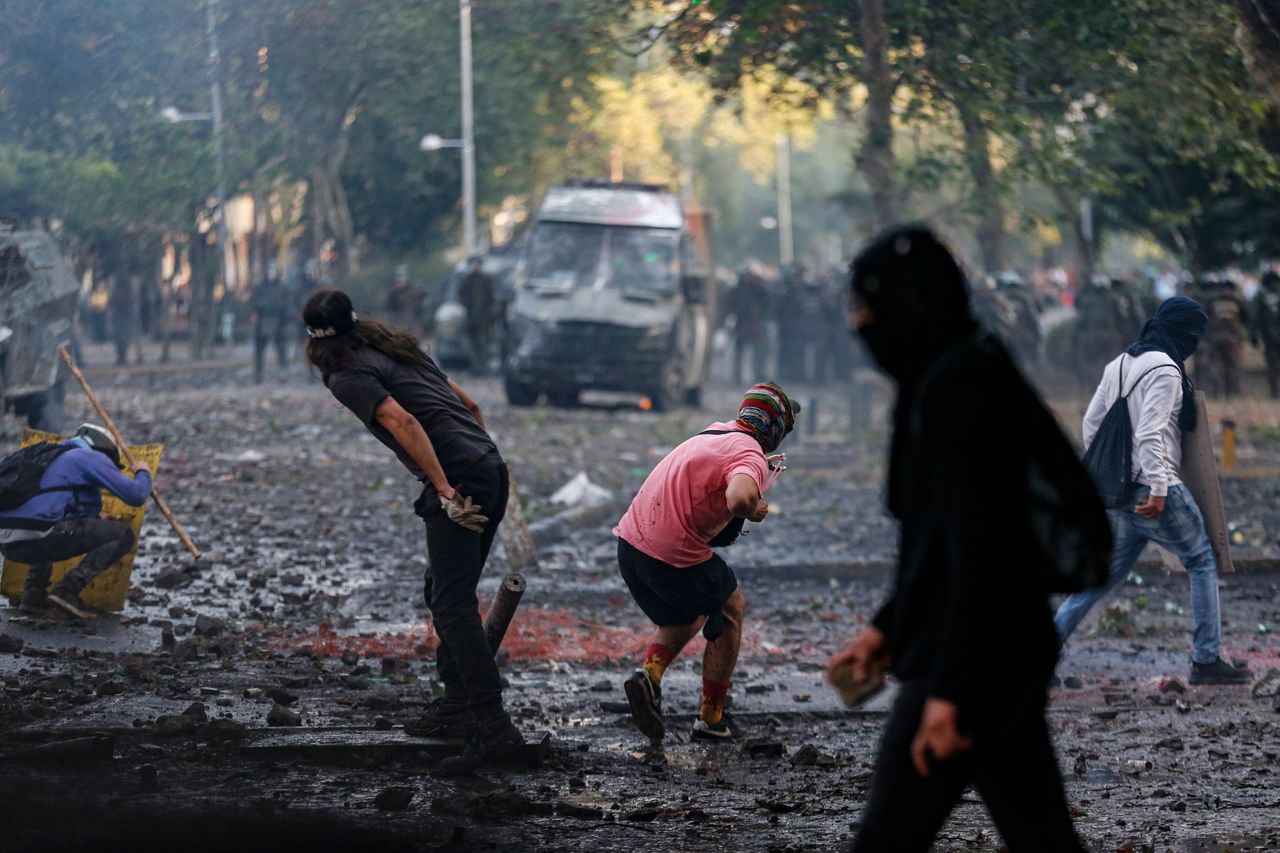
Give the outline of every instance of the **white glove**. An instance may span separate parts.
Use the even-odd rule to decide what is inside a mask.
[[[480,534],[484,534],[484,526],[490,520],[473,501],[470,497],[465,497],[456,491],[452,500],[440,496],[440,502],[451,521],[468,530]]]

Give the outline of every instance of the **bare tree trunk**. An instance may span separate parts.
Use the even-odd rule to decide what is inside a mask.
[[[189,316],[189,337],[192,360],[200,360],[208,357],[217,328],[216,308],[213,296],[217,274],[216,251],[221,251],[223,246],[216,244],[216,249],[209,245],[204,234],[194,233],[190,241],[190,259],[192,270]]]
[[[1280,0],[1234,0],[1233,4],[1238,14],[1240,22],[1238,33],[1250,72],[1267,90],[1274,104],[1280,108]]]
[[[1066,188],[1059,186],[1049,186],[1066,219],[1070,224],[1077,260],[1077,275],[1079,283],[1083,286],[1092,277],[1095,268],[1094,247],[1084,232],[1080,214],[1080,207],[1077,201]]]
[[[345,272],[359,272],[358,250],[355,244],[354,226],[346,193],[341,181],[341,171],[348,149],[350,129],[363,87],[357,83],[352,89],[346,107],[330,132],[311,170],[309,184],[313,237],[317,256],[326,239],[332,238],[337,246],[339,270]]]
[[[899,220],[899,207],[896,189],[896,166],[893,153],[892,107],[896,84],[889,61],[890,36],[885,20],[884,0],[859,0],[860,26],[864,56],[862,64],[862,79],[868,90],[866,138],[857,157],[857,164],[868,183],[878,228],[886,228]]]
[[[974,199],[979,219],[976,235],[984,268],[990,274],[1005,268],[1004,206],[997,179],[991,164],[989,131],[979,116],[962,106],[957,105],[964,130],[966,160],[974,185]]]

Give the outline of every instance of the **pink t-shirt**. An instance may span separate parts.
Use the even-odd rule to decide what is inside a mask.
[[[758,442],[733,422],[712,424],[707,430],[734,430],[738,435],[697,435],[685,441],[664,458],[650,474],[613,532],[641,552],[675,567],[686,568],[704,562],[713,555],[707,542],[733,518],[724,497],[729,482],[736,474],[745,473],[752,477],[763,494],[768,475],[766,458]]]

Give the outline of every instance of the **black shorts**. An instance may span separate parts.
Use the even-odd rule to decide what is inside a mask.
[[[620,537],[618,543],[618,560],[621,574],[634,599],[648,618],[658,626],[674,626],[689,625],[702,616],[708,617],[702,632],[707,641],[714,641],[723,630],[722,607],[738,587],[736,576],[720,556],[716,555],[702,563],[686,568],[678,568],[647,555]]]

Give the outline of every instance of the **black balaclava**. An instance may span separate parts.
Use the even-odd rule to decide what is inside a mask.
[[[1184,361],[1195,353],[1207,327],[1207,313],[1198,302],[1183,296],[1174,296],[1163,302],[1152,317],[1145,323],[1139,339],[1128,347],[1126,353],[1135,357],[1148,352],[1157,351],[1166,353],[1176,364],[1182,376],[1183,400],[1178,422],[1181,430],[1195,431],[1197,418],[1192,384],[1185,371]]]
[[[857,297],[871,309],[875,319],[857,332],[881,368],[902,385],[911,385],[925,367],[952,344],[974,331],[976,325],[969,310],[969,298],[964,276],[948,249],[924,226],[904,226],[885,232],[858,256],[852,267],[851,287]]]
[[[951,254],[926,227],[907,226],[889,230],[863,251],[853,263],[850,286],[855,295],[873,311],[873,321],[856,331],[873,357],[898,384],[886,498],[890,512],[901,519],[909,471],[902,463],[909,443],[908,417],[918,381],[925,369],[946,351],[975,331],[978,325],[970,313],[968,292],[963,275]]]

